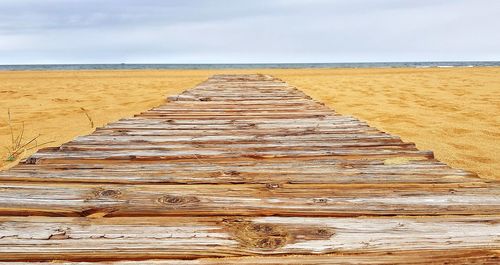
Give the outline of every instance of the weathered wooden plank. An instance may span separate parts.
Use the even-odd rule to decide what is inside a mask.
[[[350,149],[355,150],[361,148],[368,150],[376,149],[389,150],[397,149],[410,150],[417,150],[414,144],[384,143],[379,142],[367,143],[321,143],[317,142],[311,143],[305,143],[301,142],[293,145],[287,144],[270,144],[248,143],[228,143],[226,149],[239,152],[270,151],[292,151],[303,150],[307,151],[312,150],[330,150],[334,148],[349,150]],[[145,143],[135,143],[127,144],[120,143],[106,146],[97,144],[72,144],[61,146],[59,150],[66,151],[102,151],[125,150],[168,150],[172,151],[177,150],[193,150],[193,151],[206,149],[207,150],[217,150],[221,149],[220,144],[206,143],[179,143],[181,144],[171,143],[166,144],[164,143],[157,144]]]
[[[220,141],[224,143],[232,141],[267,141],[282,142],[305,141],[337,141],[348,141],[359,140],[359,142],[373,139],[376,140],[383,140],[400,139],[397,137],[386,134],[378,134],[348,133],[338,133],[318,135],[313,132],[292,134],[286,135],[286,133],[274,135],[248,135],[228,134],[206,135],[201,130],[200,134],[195,137],[191,135],[164,135],[156,136],[138,135],[140,136],[128,135],[115,136],[109,135],[95,135],[81,136],[70,142],[71,143],[82,143],[94,141],[111,142],[155,142],[159,143],[166,142],[177,142],[181,141],[194,142],[199,142]]]
[[[225,112],[247,112],[245,111],[254,112],[278,112],[283,111],[298,112],[306,110],[312,110],[317,111],[318,107],[312,104],[304,105],[291,106],[287,105],[282,106],[276,105],[278,106],[269,107],[268,105],[256,106],[255,107],[251,106],[244,107],[237,105],[229,106],[231,105],[219,106],[221,105],[216,105],[209,107],[205,105],[191,105],[187,107],[182,105],[167,104],[169,105],[165,105],[153,108],[148,111],[161,112],[173,112],[177,111],[188,112],[198,112],[209,113],[216,112],[214,113]]]
[[[267,128],[267,134],[271,135],[277,132],[288,129],[293,129],[314,130],[317,134],[321,134],[321,129],[327,129],[334,132],[351,132],[355,133],[356,131],[373,132],[379,132],[365,125],[365,126],[354,124],[351,126],[344,124],[340,126],[331,125],[331,124],[326,125],[320,124],[302,124],[284,125],[278,124],[274,125],[268,124],[260,124],[250,123],[248,124],[210,124],[212,125],[199,124],[186,125],[174,124],[116,124],[107,128],[112,129],[124,129],[147,130],[155,129],[156,130],[225,130],[252,129],[246,134],[250,134],[257,129],[266,130]],[[261,133],[265,133],[262,130]]]
[[[469,249],[454,249],[443,251],[430,250],[410,251],[393,251],[361,253],[355,253],[343,252],[339,254],[301,255],[250,256],[217,258],[200,258],[192,260],[168,259],[159,259],[115,261],[99,261],[89,262],[67,261],[58,259],[54,259],[49,262],[37,262],[36,265],[51,265],[55,264],[76,265],[125,265],[138,264],[165,265],[225,265],[230,264],[253,265],[263,264],[270,265],[332,265],[341,264],[345,265],[352,264],[383,264],[392,265],[413,264],[446,265],[450,264],[467,265],[475,264],[480,265],[494,265],[498,264],[500,257],[500,251],[493,250]],[[2,264],[12,265],[33,264],[29,262],[12,262],[3,262]]]
[[[278,100],[269,100],[261,102],[259,101],[240,101],[236,102],[228,101],[219,101],[215,102],[207,101],[183,101],[169,102],[169,104],[175,104],[179,106],[189,106],[202,104],[207,107],[214,106],[218,107],[222,106],[235,107],[233,106],[242,107],[247,107],[266,106],[268,107],[276,105],[279,106],[294,106],[298,105],[302,106],[307,105],[316,104],[319,106],[323,106],[318,103],[314,103],[307,99],[294,99],[292,100],[288,99],[286,100],[280,99]]]
[[[283,184],[275,183],[271,177],[266,185],[262,185],[123,185],[63,184],[13,183],[0,183],[0,214],[7,215],[89,216],[98,213],[105,216],[172,216],[227,215],[229,210],[232,215],[252,216],[250,215],[265,216],[275,215],[284,216],[350,216],[373,215],[455,215],[471,214],[494,215],[499,213],[500,199],[498,188],[464,187],[460,184],[434,185],[397,185],[384,187],[365,185],[313,185]]]
[[[76,163],[81,163],[85,161],[94,163],[105,161],[162,161],[190,159],[204,159],[211,158],[226,159],[231,158],[235,159],[242,158],[265,159],[290,158],[308,158],[312,157],[350,160],[355,159],[389,159],[393,158],[412,159],[429,159],[434,157],[432,151],[377,149],[358,149],[332,150],[328,149],[320,150],[264,150],[248,151],[226,150],[222,148],[220,149],[171,150],[132,150],[122,151],[118,150],[108,151],[69,151],[59,152],[52,150],[40,151],[26,160],[27,164],[54,163],[59,163],[64,160],[72,160]]]
[[[329,115],[319,114],[300,114],[292,115],[288,114],[274,115],[254,115],[242,116],[237,114],[229,115],[196,115],[191,116],[182,114],[183,113],[164,115],[160,114],[156,114],[150,113],[152,114],[143,114],[135,116],[137,117],[146,117],[150,119],[167,119],[165,120],[172,119],[188,119],[190,120],[194,118],[201,119],[217,120],[220,119],[224,120],[231,119],[238,119],[242,118],[250,120],[250,119],[254,120],[267,119],[282,119],[286,118],[295,117],[299,119],[308,118],[325,118]]]
[[[340,129],[359,128],[369,127],[365,124],[361,124],[357,122],[340,121],[335,123],[330,121],[319,120],[315,121],[308,121],[303,123],[299,122],[288,122],[280,120],[270,123],[271,122],[266,123],[259,121],[258,123],[249,121],[249,122],[244,123],[239,120],[229,120],[231,121],[224,124],[214,122],[209,124],[203,124],[200,122],[193,124],[181,124],[184,122],[164,121],[147,121],[139,122],[135,121],[121,122],[117,122],[106,127],[107,128],[126,128],[128,127],[138,129],[147,129],[156,126],[156,128],[171,129],[183,128],[188,129],[194,129],[191,127],[186,126],[200,126],[198,127],[193,127],[196,129],[209,129],[213,128],[218,129],[234,129],[238,126],[247,126],[256,127],[262,129],[269,129],[269,133],[272,134],[273,130],[271,129],[306,128],[336,128]]]
[[[160,129],[148,129],[126,128],[109,128],[104,130],[96,130],[92,135],[92,137],[105,136],[182,136],[200,136],[200,131],[195,129],[182,130],[172,129],[168,130]],[[337,130],[317,128],[311,129],[305,128],[307,129],[298,128],[300,129],[289,128],[277,130],[272,133],[272,136],[283,136],[304,135],[321,134],[325,135],[338,134],[346,135],[347,133],[356,134],[373,131],[371,128],[364,128],[345,130]],[[250,125],[236,129],[228,130],[220,130],[208,129],[202,131],[203,136],[212,136],[216,135],[220,136],[243,135],[251,135],[255,137],[253,138],[262,142],[270,140],[260,139],[265,136],[270,136],[271,134],[258,129],[255,129]],[[403,145],[408,143],[401,142],[399,138],[384,138],[384,142],[399,143]],[[76,142],[79,144],[85,144],[85,141],[81,141],[80,137]],[[370,141],[374,137],[368,138],[364,137],[365,141]],[[297,140],[290,139],[290,143],[295,144]],[[72,141],[64,145],[72,145],[75,141]],[[353,141],[352,137],[345,139],[347,141]],[[274,141],[272,142],[283,144],[283,141]],[[340,138],[335,142],[341,142],[344,138]],[[357,143],[363,143],[356,138],[355,138]],[[302,139],[298,142],[308,141]],[[330,141],[324,141],[328,143]]]
[[[495,250],[481,250],[466,249],[462,250],[456,250],[436,251],[432,250],[418,251],[400,251],[357,253],[325,254],[321,255],[292,255],[258,256],[230,257],[222,258],[202,258],[191,260],[170,259],[114,261],[78,262],[65,261],[56,259],[49,262],[37,262],[38,265],[51,265],[55,264],[76,265],[125,265],[136,264],[167,265],[225,265],[230,264],[253,265],[263,264],[270,265],[332,265],[341,264],[345,265],[354,264],[372,264],[395,265],[410,264],[449,265],[447,264],[468,265],[474,264],[483,265],[494,265],[498,264],[500,257],[500,252]],[[28,262],[4,262],[4,264],[13,265],[32,264]]]
[[[250,97],[243,97],[239,96],[231,97],[216,96],[215,94],[212,96],[198,95],[179,96],[174,99],[169,97],[169,100],[174,100],[180,101],[178,100],[199,101],[227,101],[225,102],[255,101],[264,102],[269,101],[271,102],[284,99],[291,100],[299,100],[303,98],[299,96],[291,96],[283,98],[282,96],[270,96],[260,97],[256,96]]]
[[[258,161],[198,159],[190,161],[171,161],[167,163],[162,163],[88,164],[76,164],[72,163],[58,164],[21,165],[7,172],[0,172],[0,180],[10,180],[66,182],[138,183],[221,184],[240,183],[244,184],[257,183],[264,184],[269,183],[271,175],[273,183],[332,184],[376,184],[385,185],[389,184],[462,183],[485,183],[473,174],[449,167],[444,164],[430,160],[403,161],[398,164],[387,163],[383,160],[361,160],[348,162],[343,160],[319,160],[315,159],[300,161],[294,160],[262,160]]]
[[[344,127],[348,128],[353,127],[367,127],[366,123],[357,121],[350,119],[316,118],[311,118],[295,119],[291,118],[283,119],[261,119],[257,121],[246,119],[242,117],[238,119],[220,119],[211,121],[204,119],[183,119],[179,120],[171,119],[164,120],[154,119],[148,119],[138,116],[138,117],[121,120],[98,129],[104,129],[127,125],[132,128],[137,128],[136,126],[147,125],[165,125],[169,126],[182,125],[251,125],[255,126],[259,125],[263,126],[268,125],[282,125],[286,127],[305,125],[308,125],[313,128],[323,125],[334,125],[338,127]],[[134,124],[135,126],[129,126]],[[272,134],[272,131],[268,132]]]
[[[66,260],[102,260],[133,259],[170,258],[228,257],[234,256],[292,254],[321,254],[330,253],[351,255],[357,252],[371,253],[376,256],[379,252],[418,251],[434,250],[466,252],[481,249],[491,258],[496,257],[498,253],[491,252],[499,249],[500,226],[498,217],[424,217],[414,218],[404,217],[382,218],[309,218],[260,217],[238,218],[231,217],[163,218],[100,218],[96,219],[84,218],[40,218],[0,217],[0,260],[6,261],[41,260],[61,259]]]

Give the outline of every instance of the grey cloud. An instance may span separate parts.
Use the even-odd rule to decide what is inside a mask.
[[[74,0],[0,0],[0,64],[21,63],[94,63],[117,62],[185,63],[290,62],[392,61],[437,60],[500,60],[500,36],[496,33],[500,18],[496,13],[500,8],[500,1],[492,0],[331,0],[261,0],[247,1],[225,0],[176,0],[172,1],[136,0],[90,0],[86,1]]]

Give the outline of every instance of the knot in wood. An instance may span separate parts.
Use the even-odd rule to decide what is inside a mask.
[[[266,186],[266,188],[271,189],[275,189],[280,188],[280,185],[276,183],[267,183]]]
[[[93,193],[94,197],[97,198],[116,198],[120,197],[122,193],[118,190],[110,189],[97,188],[99,189],[94,190]]]
[[[34,157],[29,157],[25,160],[24,164],[37,164],[39,163],[39,159]]]
[[[259,248],[266,249],[275,249],[284,246],[285,244],[286,243],[284,238],[278,237],[265,237],[267,238],[263,238],[257,241],[256,242],[255,246]]]
[[[275,226],[268,224],[254,224],[247,226],[247,230],[250,230],[261,235],[268,235],[279,234],[280,230],[279,233],[275,227]]]
[[[157,198],[156,202],[162,205],[178,207],[184,206],[197,203],[201,201],[197,198],[193,196],[181,196],[169,195],[165,195],[158,198]]]
[[[222,221],[223,224],[230,226],[236,223],[238,223],[247,222],[243,219],[239,218],[223,218]]]
[[[314,198],[313,201],[315,203],[327,203],[328,201],[328,199],[326,198]]]
[[[334,234],[335,234],[332,229],[326,228],[319,228],[314,231],[317,236],[321,237],[325,237],[326,239],[330,237]]]
[[[224,171],[223,173],[224,175],[235,176],[239,176],[240,174],[240,172],[233,170],[229,170],[231,171]]]
[[[230,222],[226,223],[232,233],[242,246],[250,248],[255,248],[265,250],[271,250],[280,248],[286,245],[291,240],[291,236],[288,230],[282,226],[274,224],[258,224],[247,221],[240,221],[236,222]]]

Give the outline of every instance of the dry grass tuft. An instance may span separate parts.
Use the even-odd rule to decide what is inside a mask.
[[[89,121],[91,128],[94,128],[95,127],[93,119],[91,117],[88,112],[85,108],[81,107],[80,109],[83,111]]]
[[[15,161],[21,157],[24,153],[28,151],[53,142],[54,141],[49,141],[42,143],[38,144],[38,139],[41,135],[40,134],[34,137],[29,138],[25,138],[25,126],[23,122],[19,131],[17,133],[12,123],[12,121],[10,109],[8,109],[8,124],[10,131],[11,138],[11,142],[9,146],[5,146],[8,152],[5,160],[9,162]]]

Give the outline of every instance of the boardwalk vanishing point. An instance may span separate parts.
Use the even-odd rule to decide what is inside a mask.
[[[82,262],[86,264],[391,264],[419,263],[424,264],[498,264],[500,248],[500,192],[498,182],[483,180],[472,173],[450,167],[434,159],[432,151],[419,151],[413,143],[404,142],[398,137],[380,131],[355,118],[338,114],[282,81],[267,75],[216,75],[194,88],[169,98],[167,103],[130,118],[126,118],[97,129],[90,135],[80,137],[59,147],[42,149],[12,169],[0,173],[0,264],[19,264],[38,262],[44,264]]]

